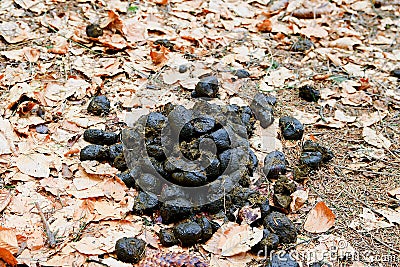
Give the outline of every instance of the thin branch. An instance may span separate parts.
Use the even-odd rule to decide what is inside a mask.
[[[51,248],[54,248],[56,245],[56,241],[55,236],[52,231],[51,231],[48,223],[43,212],[38,203],[39,202],[35,202],[35,206],[38,211],[44,225],[45,226],[46,234],[48,238],[48,242]]]

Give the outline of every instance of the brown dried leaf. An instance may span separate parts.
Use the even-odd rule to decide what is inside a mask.
[[[271,32],[272,28],[272,24],[270,20],[269,19],[265,19],[265,20],[256,26],[259,31],[262,32]]]
[[[335,216],[331,210],[327,207],[325,203],[321,201],[321,202],[317,203],[315,207],[311,210],[309,214],[304,225],[304,229],[309,232],[314,233],[321,233],[325,232],[331,228],[334,224],[335,220]]]
[[[62,55],[68,53],[69,45],[68,39],[65,38],[60,36],[58,36],[53,39],[53,47],[48,50],[50,52],[56,54],[60,54]]]
[[[11,266],[16,266],[18,262],[14,256],[12,255],[10,251],[5,248],[1,247],[0,248],[0,259],[6,263],[7,264]]]
[[[0,212],[4,210],[7,207],[11,200],[12,196],[12,195],[11,191],[3,189],[1,189],[0,192]]]
[[[26,23],[22,22],[2,22],[4,23],[0,23],[0,34],[6,41],[7,42],[11,44],[13,43],[17,43],[26,40],[28,37],[28,26]]]
[[[240,254],[241,253],[249,251],[251,247],[258,243],[262,239],[263,235],[263,231],[257,228],[251,228],[248,224],[243,225],[239,225],[235,223],[230,222],[222,226],[204,246],[203,244],[204,249],[215,254],[218,254],[222,256],[228,257]]]
[[[37,153],[33,153],[31,154],[24,154],[19,156],[16,160],[16,165],[21,172],[28,175],[39,178],[45,178],[49,177],[50,171],[49,166],[49,162],[47,158],[47,157],[42,154]]]
[[[166,55],[168,51],[168,49],[163,46],[160,49],[160,51],[150,51],[150,56],[152,60],[155,65],[159,65],[162,64],[167,61],[167,59]]]
[[[294,212],[300,209],[308,199],[308,192],[304,190],[298,190],[291,194],[292,200],[292,201],[290,204],[290,209],[293,213]]]
[[[363,133],[362,134],[365,141],[369,144],[379,148],[389,148],[391,145],[391,141],[388,139],[381,133],[378,134],[376,131],[368,127],[364,127],[363,129]]]

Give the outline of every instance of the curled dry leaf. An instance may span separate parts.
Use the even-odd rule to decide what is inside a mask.
[[[47,157],[42,154],[37,153],[33,153],[31,154],[23,154],[19,156],[16,160],[16,165],[21,172],[28,175],[39,178],[45,178],[49,177],[50,171],[49,166],[49,162],[47,158]]]
[[[18,262],[17,261],[16,259],[9,250],[5,249],[7,248],[0,247],[0,260],[4,261],[7,264],[11,266],[16,266]]]
[[[387,208],[382,208],[377,210],[377,212],[383,216],[391,223],[393,223],[400,224],[400,212]]]
[[[361,232],[365,232],[373,230],[382,228],[386,228],[395,226],[391,223],[386,222],[380,218],[378,219],[372,210],[371,210],[367,208],[363,208],[363,213],[358,215],[361,218],[355,218],[349,225],[349,227],[356,230]]]
[[[397,197],[395,198],[400,199],[400,187],[393,189],[388,191],[389,196],[393,197]]]
[[[2,189],[1,191],[0,189],[0,212],[4,210],[7,207],[11,200],[12,196],[12,195],[11,191]]]
[[[272,28],[272,24],[270,20],[269,19],[265,19],[264,21],[259,24],[257,24],[257,29],[261,32],[271,32]]]
[[[117,173],[118,171],[117,169],[111,166],[107,163],[100,163],[96,161],[83,161],[82,163],[81,161],[81,166],[84,168],[85,172],[89,174],[102,175],[113,175]]]
[[[320,6],[316,8],[300,8],[293,11],[292,15],[297,18],[302,19],[309,19],[320,18],[323,14],[327,14],[332,12],[333,10],[332,6],[329,2],[329,4],[325,4]]]
[[[17,43],[25,40],[28,39],[28,25],[24,22],[18,22],[20,23],[14,22],[2,22],[4,23],[0,23],[0,34],[4,39],[8,43]]]
[[[308,192],[304,190],[298,190],[291,194],[292,200],[292,201],[290,204],[290,209],[293,213],[294,212],[300,209],[308,199]]]
[[[331,228],[334,224],[335,220],[335,216],[331,210],[327,207],[325,203],[321,201],[321,202],[317,203],[315,207],[311,210],[309,214],[304,225],[304,229],[309,232],[314,233],[321,233],[325,232]]]
[[[203,244],[204,249],[210,252],[226,257],[237,255],[241,253],[248,251],[263,238],[263,230],[257,228],[253,228],[246,224],[244,225],[239,225],[236,223],[229,222],[229,223],[222,226],[204,246]]]
[[[7,249],[10,252],[14,254],[18,252],[18,243],[16,234],[14,230],[12,229],[4,228],[0,227],[0,247],[3,248]]]
[[[65,38],[60,36],[58,36],[54,38],[53,43],[53,47],[48,50],[50,52],[56,54],[66,54],[68,51],[69,47],[69,43],[68,39]]]
[[[168,49],[162,46],[160,49],[160,51],[150,51],[150,56],[154,64],[158,65],[163,63],[167,61],[166,52],[167,54]]]

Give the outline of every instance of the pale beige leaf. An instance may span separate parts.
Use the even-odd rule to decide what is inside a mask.
[[[320,118],[320,117],[318,114],[314,113],[309,113],[305,112],[295,109],[294,108],[293,117],[294,117],[298,119],[302,124],[313,124],[317,122]]]
[[[355,218],[349,225],[349,227],[358,231],[365,232],[367,232],[376,229],[382,228],[386,228],[394,226],[392,223],[388,223],[382,220],[377,218],[375,214],[369,209],[367,208],[363,208],[363,213],[358,215],[361,218]]]
[[[100,163],[96,161],[84,161],[80,163],[82,164],[81,165],[88,174],[105,175],[113,175],[117,173],[118,171],[117,169],[111,166],[107,163]]]
[[[316,205],[310,212],[307,217],[306,221],[304,225],[304,229],[309,232],[314,233],[321,233],[325,232],[331,228],[334,225],[335,221],[335,216],[332,211],[328,208],[324,202],[320,202],[316,204]]]
[[[17,253],[19,248],[15,230],[11,229],[4,228],[0,227],[0,247],[5,248],[11,252],[13,254]]]
[[[355,45],[359,45],[363,43],[358,39],[354,37],[343,37],[330,42],[329,46],[334,47],[350,50],[353,50],[353,48]]]
[[[400,195],[400,187],[393,189],[388,191],[388,194],[393,197],[396,197]]]
[[[7,207],[11,200],[12,196],[12,195],[11,191],[3,189],[1,189],[0,192],[0,212],[1,212]]]
[[[370,126],[380,121],[386,117],[388,113],[386,112],[381,112],[375,111],[377,112],[367,113],[363,113],[359,119],[356,121],[361,124],[362,127],[365,127]]]
[[[368,127],[364,127],[363,129],[363,133],[362,134],[365,141],[369,144],[379,148],[388,148],[392,145],[391,144],[390,140],[385,137],[384,137],[382,133],[376,134],[378,133],[374,130]]]
[[[226,233],[227,235],[227,242],[224,243],[222,247],[221,255],[227,257],[239,254],[243,252],[250,251],[251,247],[258,243],[262,239],[263,235],[263,231],[257,228],[252,228],[248,225],[244,225],[240,226],[236,226]]]
[[[312,37],[311,36],[319,38],[323,38],[328,36],[328,31],[326,30],[322,27],[318,26],[313,26],[315,27],[310,27],[302,28],[300,31],[300,33],[308,37]]]
[[[400,224],[400,212],[392,210],[392,209],[385,208],[381,208],[376,211],[386,218],[389,222],[393,223]]]
[[[25,154],[19,156],[16,160],[16,164],[18,168],[22,173],[27,174],[34,177],[41,178],[45,178],[49,177],[50,171],[49,166],[49,162],[47,158],[47,157],[42,154],[36,153],[31,153],[33,154],[29,154],[25,155]]]
[[[350,116],[346,115],[343,111],[339,110],[336,110],[335,112],[335,116],[334,118],[339,121],[344,122],[350,123],[355,121],[358,118],[355,116]]]

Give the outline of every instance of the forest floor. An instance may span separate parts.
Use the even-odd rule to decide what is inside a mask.
[[[125,236],[136,236],[145,240],[151,247],[164,251],[178,251],[196,253],[207,261],[214,257],[199,245],[191,248],[164,248],[159,243],[157,233],[164,226],[148,217],[129,214],[136,191],[128,188],[115,176],[116,170],[108,165],[83,164],[79,159],[79,151],[88,144],[81,136],[85,129],[94,128],[117,131],[134,122],[139,116],[170,102],[190,106],[192,101],[191,92],[202,75],[213,74],[219,78],[219,94],[213,103],[249,105],[256,91],[274,95],[278,99],[274,109],[275,122],[284,116],[294,116],[306,126],[302,141],[284,141],[276,122],[267,133],[258,125],[252,144],[260,163],[257,177],[264,177],[261,169],[264,156],[273,149],[280,149],[287,157],[289,170],[297,166],[301,150],[301,142],[310,139],[331,149],[335,155],[334,159],[308,174],[298,187],[308,195],[303,207],[289,213],[298,231],[297,258],[304,266],[319,261],[338,266],[398,266],[400,261],[400,16],[400,1],[338,0],[264,0],[236,1],[232,0],[190,1],[177,0],[125,1],[1,0],[0,5],[0,137],[1,211],[0,247],[13,254],[20,265],[36,266],[125,266],[112,258],[116,239]],[[302,228],[310,211],[322,200],[335,216],[334,226],[323,233],[311,233]],[[87,105],[94,95],[106,95],[111,102],[111,112],[98,117],[87,112]],[[320,91],[321,97],[318,102],[307,102],[299,97],[299,88],[307,83]],[[96,22],[103,30],[103,35],[97,38],[88,38],[85,26]],[[56,240],[52,245],[35,203],[39,205]],[[234,74],[242,68],[251,74],[248,78],[238,79]],[[13,257],[0,250],[0,258],[12,266]],[[262,141],[272,132],[274,142],[267,144]],[[346,260],[334,254],[343,251],[350,253]],[[248,264],[261,265],[263,260],[255,257]],[[324,259],[310,256],[314,251],[325,255]],[[316,223],[324,224],[324,214],[320,214]],[[185,73],[178,72],[181,65],[189,67]],[[218,263],[237,267],[228,260]]]

